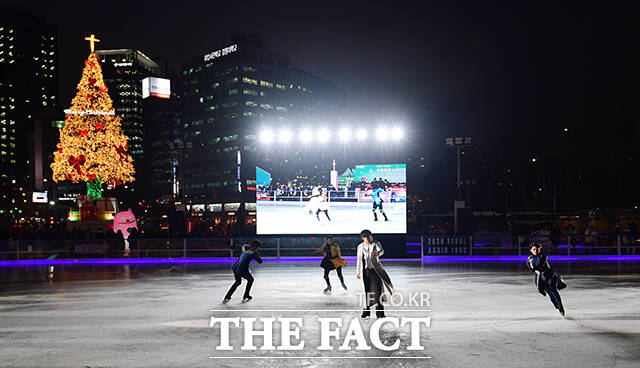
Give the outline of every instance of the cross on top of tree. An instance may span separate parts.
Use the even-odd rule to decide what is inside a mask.
[[[94,34],[92,34],[88,37],[83,38],[88,41],[89,41],[90,45],[90,49],[92,53],[94,52],[95,44],[96,42],[100,42],[100,40],[96,38]]]

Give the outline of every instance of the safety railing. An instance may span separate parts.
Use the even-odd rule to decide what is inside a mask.
[[[406,247],[395,255],[416,258],[427,256],[506,256],[528,255],[531,242],[540,242],[546,253],[552,255],[640,255],[640,238],[627,234],[547,235],[518,235],[498,233],[477,233],[473,235],[433,235],[407,236]],[[113,238],[107,239],[74,239],[10,240],[0,241],[0,260],[56,259],[137,257],[150,258],[225,257],[233,257],[238,255],[238,247],[231,247],[247,243],[254,238],[232,237],[220,238],[143,238],[126,240]],[[277,258],[284,257],[305,257],[316,256],[315,251],[324,240],[322,236],[290,236],[286,237],[259,237],[263,244],[261,251],[263,257]],[[342,255],[354,257],[357,244],[361,241],[358,236],[348,235],[335,235],[335,241],[341,245]]]
[[[38,240],[16,240],[0,241],[0,260],[60,259],[79,258],[110,258],[127,257],[160,258],[215,257],[233,257],[238,255],[239,246],[247,243],[255,238],[225,237],[223,238],[148,238],[130,239],[126,241],[122,239],[86,239]],[[260,252],[263,257],[276,258],[285,257],[318,256],[315,252],[323,241],[323,236],[278,238],[272,237],[259,237],[263,244]],[[335,241],[341,244],[341,250],[344,255],[349,256],[355,255],[355,245],[360,241],[358,237],[352,236],[334,236]]]
[[[579,234],[561,235],[541,234],[517,235],[502,233],[478,233],[468,236],[434,235],[424,235],[420,237],[421,255],[425,256],[434,255],[501,256],[528,255],[531,243],[536,242],[540,243],[547,254],[564,255],[631,255],[640,254],[640,237],[629,234]]]

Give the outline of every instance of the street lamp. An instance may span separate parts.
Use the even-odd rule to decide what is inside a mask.
[[[451,148],[455,149],[457,153],[457,181],[456,185],[457,191],[457,199],[460,199],[461,183],[461,157],[463,148],[469,147],[471,146],[472,138],[470,137],[450,137],[445,139],[446,145]]]
[[[445,139],[446,145],[450,148],[455,149],[457,153],[457,172],[456,195],[456,199],[454,202],[454,234],[458,234],[458,210],[465,207],[465,203],[461,199],[461,157],[463,148],[470,147],[472,141],[471,137],[449,137]]]
[[[177,163],[178,169],[177,178],[176,176],[176,172],[173,170],[172,176],[174,196],[179,196],[182,194],[180,189],[181,187],[183,174],[183,166],[184,162],[183,157],[183,152],[186,150],[192,150],[193,146],[192,142],[185,142],[181,141],[173,142],[169,141],[168,145],[170,152],[178,152],[179,158]]]

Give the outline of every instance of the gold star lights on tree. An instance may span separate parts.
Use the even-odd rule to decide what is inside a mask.
[[[82,77],[77,87],[77,93],[73,100],[70,108],[66,110],[65,124],[60,130],[60,138],[51,167],[53,171],[53,179],[57,182],[68,180],[75,183],[83,181],[88,183],[91,189],[90,195],[94,198],[99,198],[102,183],[116,185],[134,181],[133,160],[127,152],[127,137],[121,132],[120,119],[115,114],[107,87],[104,82],[100,65],[94,52],[94,42],[99,42],[93,34],[85,39],[90,42],[91,52],[85,63]]]

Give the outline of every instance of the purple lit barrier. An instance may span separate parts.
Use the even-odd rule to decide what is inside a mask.
[[[0,267],[8,267],[17,266],[21,267],[28,266],[45,266],[68,265],[108,265],[131,264],[203,264],[226,263],[234,263],[237,258],[206,258],[128,258],[96,259],[56,259],[48,260],[44,259],[36,260],[0,261]],[[320,262],[323,257],[284,257],[282,258],[262,258],[266,262]],[[420,258],[383,258],[383,261],[392,262],[408,262],[412,261],[419,262]],[[357,261],[356,257],[343,257],[348,261],[354,263]]]
[[[237,260],[233,258],[118,258],[116,259],[65,259],[41,260],[0,261],[0,267],[54,266],[59,265],[111,265],[134,264],[213,264],[232,263]],[[422,258],[422,263],[453,262],[467,263],[470,262],[524,262],[528,256],[426,256]],[[550,261],[606,261],[627,262],[640,261],[640,255],[608,256],[599,255],[585,256],[575,256],[554,255],[550,256]],[[291,257],[289,258],[269,258],[263,260],[266,262],[317,262],[321,261],[322,257]],[[420,258],[383,258],[383,262],[419,262]],[[356,257],[344,257],[349,262],[356,262]]]
[[[438,262],[525,262],[528,256],[426,256],[422,258],[423,263]],[[640,261],[640,255],[625,255],[617,256],[613,255],[609,256],[603,255],[577,256],[555,255],[549,255],[549,261],[621,261],[625,262]]]

